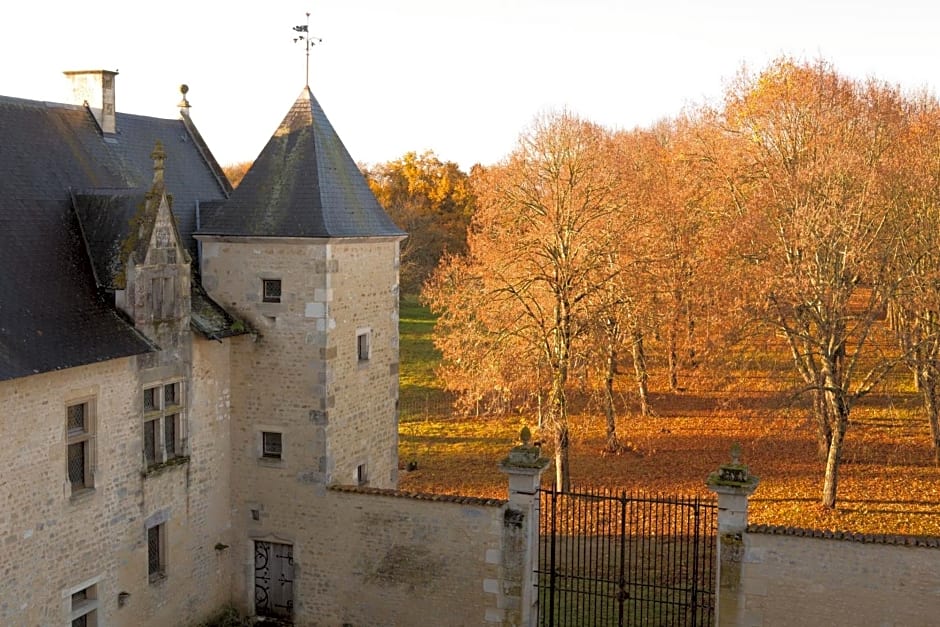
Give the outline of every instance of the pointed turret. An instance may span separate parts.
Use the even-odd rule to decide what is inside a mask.
[[[317,507],[327,485],[341,484],[393,489],[398,482],[398,314],[400,243],[405,235],[386,215],[307,86],[230,198],[220,208],[208,207],[202,213],[200,276],[212,299],[239,315],[256,331],[253,340],[232,343],[231,421],[233,510],[252,515],[236,517],[233,532],[237,555],[249,555],[259,547],[257,538],[302,538],[307,528],[307,512]],[[319,547],[316,542],[287,547],[300,563],[318,563]],[[255,583],[248,581],[233,597],[250,596]]]
[[[290,237],[392,237],[405,235],[391,220],[376,200],[363,176],[308,87],[305,87],[230,199],[215,213],[206,216],[200,233],[207,235]]]

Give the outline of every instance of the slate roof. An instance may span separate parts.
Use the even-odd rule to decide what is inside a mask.
[[[196,248],[192,235],[195,228],[195,210],[197,201],[225,200],[228,184],[220,170],[214,173],[202,156],[206,148],[195,141],[182,119],[164,119],[117,112],[116,117],[117,133],[102,137],[92,116],[84,107],[0,97],[0,181],[0,198],[34,199],[39,198],[67,199],[68,190],[124,190],[143,194],[150,188],[153,172],[151,153],[157,140],[162,143],[167,154],[165,176],[170,194],[173,198],[173,210],[183,242],[195,259]]]
[[[360,171],[333,128],[309,87],[305,87],[276,131],[228,200],[218,209],[204,213],[198,235],[213,235],[297,237],[377,237],[406,235],[392,221],[380,206]]]
[[[130,225],[126,220],[150,186],[153,175],[152,151],[158,139],[167,153],[166,178],[173,201],[173,211],[183,242],[195,259],[195,210],[199,201],[222,201],[230,187],[199,138],[190,133],[184,121],[116,113],[117,133],[103,136],[89,111],[82,107],[5,97],[0,97],[0,380],[103,361],[153,350],[153,346],[118,313],[104,290],[115,287],[119,268],[112,262],[115,244]],[[73,210],[72,195],[82,199]]]
[[[91,191],[84,191],[73,194],[73,205],[78,216],[89,252],[98,285],[106,289],[125,289],[124,265],[128,251],[124,250],[131,224],[140,207],[146,202],[146,192],[142,190],[114,190],[100,189]]]
[[[155,347],[119,316],[116,310],[98,293],[75,214],[63,208],[63,202],[50,199],[20,200],[0,196],[0,304],[0,381],[148,352]]]

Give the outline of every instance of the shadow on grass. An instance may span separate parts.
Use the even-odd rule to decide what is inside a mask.
[[[732,412],[736,410],[749,412],[760,411],[769,412],[787,408],[801,408],[808,405],[799,398],[785,392],[765,391],[763,392],[751,392],[746,395],[730,397],[720,394],[711,395],[692,393],[650,393],[650,403],[657,417],[684,417],[714,414],[720,412]]]
[[[507,452],[514,443],[511,437],[504,438],[487,436],[453,436],[431,435],[422,435],[400,434],[399,437],[401,443],[405,443],[409,442],[440,445],[444,446],[458,444],[468,444],[472,443],[481,444],[485,444],[489,446],[504,446]]]

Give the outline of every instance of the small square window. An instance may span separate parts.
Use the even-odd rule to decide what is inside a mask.
[[[272,459],[282,459],[282,433],[278,432],[270,432],[266,431],[262,433],[262,457]]]
[[[265,279],[262,281],[263,285],[263,302],[273,303],[277,303],[281,302],[281,297],[282,293],[281,286],[281,279]]]
[[[86,404],[82,403],[83,404],[72,405],[67,408],[68,422],[68,429],[69,435],[75,435],[80,434],[86,431]]]
[[[358,360],[361,362],[370,360],[371,353],[370,331],[360,331],[357,335],[357,350]]]
[[[149,388],[144,390],[144,411],[153,411],[159,409],[157,394],[158,388]]]
[[[147,529],[147,540],[148,574],[151,582],[161,579],[165,576],[166,566],[166,550],[165,523],[156,525]]]

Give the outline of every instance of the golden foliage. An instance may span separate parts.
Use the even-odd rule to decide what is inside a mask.
[[[254,162],[250,161],[245,161],[223,166],[222,169],[231,184],[233,188],[237,187]]]

